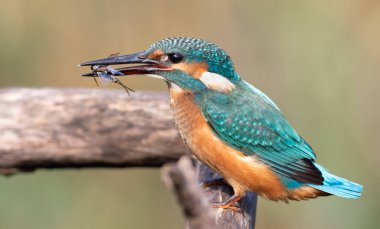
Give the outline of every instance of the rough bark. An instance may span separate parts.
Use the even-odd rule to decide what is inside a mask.
[[[92,89],[30,89],[12,88],[0,90],[0,173],[11,174],[22,171],[32,171],[36,169],[78,168],[91,167],[129,167],[133,166],[148,167],[158,167],[166,163],[174,162],[184,155],[189,155],[189,151],[184,145],[174,125],[169,107],[168,97],[166,93],[133,93],[130,98],[124,91]],[[193,192],[196,177],[183,163],[176,166],[171,165],[168,174],[179,199],[186,212],[201,212],[204,207],[204,196],[197,191]],[[256,194],[249,193],[240,203],[245,214],[233,212],[229,210],[215,209],[217,228],[253,228],[255,220]],[[232,189],[227,186],[219,186],[206,189],[207,196],[209,201],[220,201],[226,199],[232,195]],[[198,182],[209,181],[220,176],[197,162]],[[189,220],[190,229],[206,228],[197,223]],[[179,197],[185,193],[195,198],[193,204],[185,203],[186,195]],[[205,225],[213,225],[209,221],[209,210],[205,210]],[[194,203],[202,203],[200,208]]]
[[[184,156],[176,163],[169,163],[165,165],[162,170],[163,178],[166,185],[174,192],[187,220],[188,228],[193,229],[216,229],[215,214],[210,207],[207,199],[197,181],[196,171],[195,170],[191,160],[189,157]]]
[[[161,166],[164,162],[173,161],[188,152],[180,138],[173,122],[167,94],[163,93],[135,93],[130,97],[124,91],[93,89],[17,89],[0,89],[0,168],[3,172],[22,171],[28,171],[41,168],[66,168],[99,167],[157,166]]]
[[[255,221],[257,200],[257,196],[253,193],[249,193],[241,200],[237,206],[241,208],[243,213],[236,212],[231,210],[219,209],[211,209],[208,202],[220,202],[229,198],[233,195],[233,191],[231,187],[227,185],[217,186],[213,186],[202,190],[200,184],[209,181],[220,179],[220,175],[214,172],[206,166],[195,159],[195,168],[191,163],[190,159],[186,155],[176,163],[165,164],[162,170],[164,180],[168,187],[174,192],[187,220],[187,229],[211,229],[215,228],[222,229],[253,229],[255,226]]]
[[[255,226],[256,213],[257,199],[257,195],[249,191],[244,198],[238,202],[238,206],[243,210],[243,213],[235,212],[231,210],[216,209],[216,222],[219,229],[253,229]],[[221,202],[230,198],[234,194],[232,188],[228,185],[223,185],[221,186],[215,186],[209,187],[205,189],[206,195],[209,202]],[[199,162],[197,162],[196,165],[198,173],[198,182],[203,183],[209,181],[221,179],[222,177],[218,174],[212,171],[211,169]]]

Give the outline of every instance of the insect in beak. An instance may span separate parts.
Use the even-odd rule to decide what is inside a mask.
[[[99,77],[105,81],[110,81],[118,84],[122,86],[128,93],[133,90],[129,88],[120,81],[116,76],[134,75],[135,74],[139,75],[154,74],[158,71],[170,71],[171,69],[165,66],[161,65],[158,61],[150,59],[145,56],[145,52],[134,53],[136,54],[124,55],[112,54],[107,58],[101,59],[93,61],[86,62],[79,65],[80,66],[91,66],[92,72],[88,73],[82,74],[82,76],[89,77]],[[119,65],[121,64],[142,64],[137,66],[133,66],[115,69],[108,65]]]

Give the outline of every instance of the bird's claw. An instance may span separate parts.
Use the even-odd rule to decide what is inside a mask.
[[[227,209],[232,211],[235,212],[243,214],[244,212],[241,207],[236,206],[232,205],[220,205],[216,203],[214,204],[213,202],[212,205],[213,203],[212,207],[215,208]]]

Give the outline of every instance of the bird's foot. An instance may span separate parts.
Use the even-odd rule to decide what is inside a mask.
[[[243,214],[243,210],[240,207],[231,205],[226,206],[218,205],[214,205],[211,207],[216,208],[228,209],[234,212],[241,213]]]
[[[225,201],[221,202],[211,202],[213,208],[217,208],[228,209],[234,211],[234,212],[243,213],[243,212],[242,208],[234,205],[232,205],[242,199],[243,196],[235,195]]]

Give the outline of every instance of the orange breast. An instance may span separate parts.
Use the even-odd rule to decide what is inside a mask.
[[[258,194],[266,198],[274,200],[283,199],[288,195],[286,190],[275,173],[270,170],[266,165],[259,162],[253,157],[249,157],[230,147],[217,137],[210,128],[198,107],[192,101],[192,94],[177,87],[170,87],[171,103],[171,107],[173,110],[175,121],[182,137],[187,144],[198,159],[222,175],[230,184],[234,188],[235,194],[244,195],[246,191],[254,191]]]

